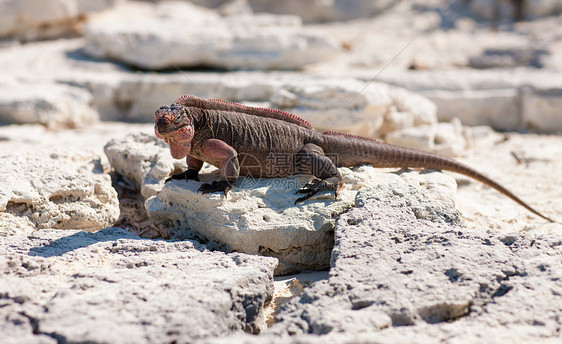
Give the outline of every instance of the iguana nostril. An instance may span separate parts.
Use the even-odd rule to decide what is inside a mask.
[[[165,118],[163,117],[159,117],[161,118],[158,118],[157,122],[157,126],[160,127],[166,126],[169,125],[169,121]]]

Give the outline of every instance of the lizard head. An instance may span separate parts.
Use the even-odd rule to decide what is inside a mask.
[[[191,150],[191,141],[194,135],[194,130],[191,119],[187,112],[186,108],[180,105],[173,104],[170,106],[163,106],[155,112],[155,135],[159,138],[163,139],[169,146],[172,157],[176,159],[180,159],[187,156]]]

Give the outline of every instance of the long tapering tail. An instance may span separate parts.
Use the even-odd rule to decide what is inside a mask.
[[[483,183],[495,189],[508,197],[531,212],[551,222],[555,222],[554,220],[544,215],[529,205],[503,186],[476,170],[466,165],[451,158],[431,153],[424,152],[384,143],[383,141],[365,138],[358,136],[345,134],[334,132],[325,132],[324,135],[326,141],[323,147],[327,154],[337,154],[338,159],[337,164],[340,166],[353,166],[361,164],[369,164],[375,167],[406,168],[422,168],[440,170],[445,170],[461,174],[470,177]]]

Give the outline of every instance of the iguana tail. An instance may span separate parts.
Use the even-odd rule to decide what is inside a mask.
[[[323,133],[325,142],[322,147],[327,155],[334,155],[333,159],[338,166],[353,166],[363,164],[369,164],[375,167],[398,168],[421,168],[452,171],[470,177],[483,183],[495,189],[505,195],[531,212],[551,222],[555,221],[536,210],[500,184],[472,168],[451,158],[431,153],[424,152],[384,143],[383,141],[365,138],[358,136],[328,131]]]

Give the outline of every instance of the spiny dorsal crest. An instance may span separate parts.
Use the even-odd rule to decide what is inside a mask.
[[[253,107],[219,99],[203,99],[190,95],[184,95],[174,103],[189,107],[194,107],[211,110],[235,111],[257,116],[262,117],[266,117],[280,120],[298,125],[310,129],[314,130],[311,124],[307,121],[296,115],[281,110]]]

